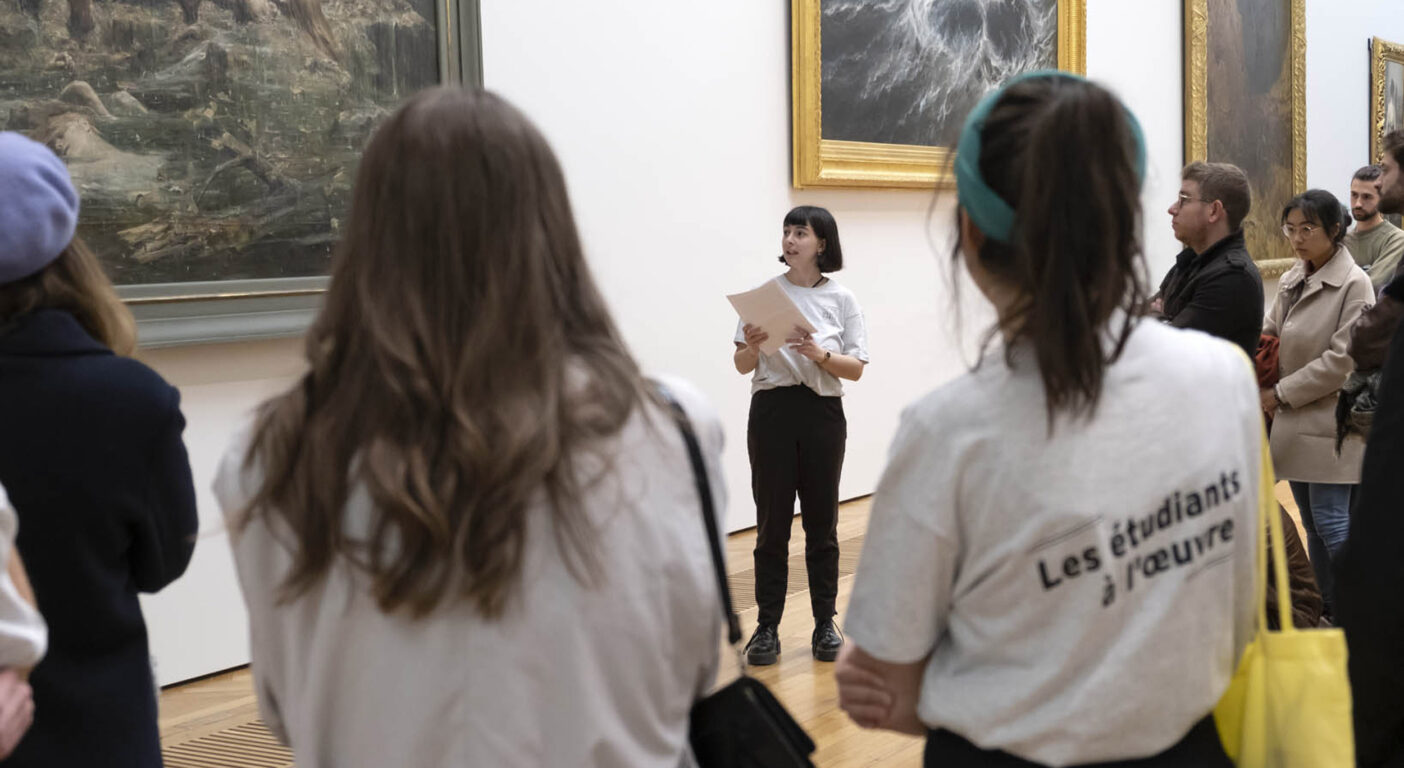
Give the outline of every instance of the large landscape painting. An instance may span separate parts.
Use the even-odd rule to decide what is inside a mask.
[[[66,161],[83,200],[79,234],[93,246],[118,285],[315,276],[326,274],[332,245],[339,235],[358,156],[373,129],[405,95],[440,80],[435,4],[428,0],[0,0],[0,124],[48,144]]]

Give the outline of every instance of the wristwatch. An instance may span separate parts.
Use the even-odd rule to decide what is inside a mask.
[[[832,356],[832,352],[826,349],[826,356],[820,361],[820,364],[827,363]]]

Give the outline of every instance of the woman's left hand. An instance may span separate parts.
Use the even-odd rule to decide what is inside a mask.
[[[812,334],[796,326],[793,335],[785,340],[792,350],[813,361],[818,362],[827,356],[828,351],[819,346],[814,340]]]
[[[1260,402],[1263,412],[1270,417],[1274,416],[1278,408],[1279,404],[1275,391],[1271,388],[1260,390]]]

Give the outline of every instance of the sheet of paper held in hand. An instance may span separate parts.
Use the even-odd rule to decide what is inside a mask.
[[[767,355],[773,354],[786,344],[785,339],[793,336],[796,327],[802,328],[810,333],[814,333],[818,330],[806,319],[798,307],[783,289],[773,279],[753,290],[726,296],[744,322],[759,327],[769,334],[769,338],[760,345],[760,350]]]

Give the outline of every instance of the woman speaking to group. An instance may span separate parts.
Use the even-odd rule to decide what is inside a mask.
[[[789,269],[775,280],[816,330],[812,333],[796,328],[780,349],[767,356],[759,348],[770,336],[759,327],[739,323],[734,360],[738,373],[754,373],[747,437],[757,521],[755,576],[758,626],[746,647],[747,662],[758,666],[776,663],[780,649],[777,629],[784,608],[788,579],[788,546],[797,494],[806,541],[806,562],[815,627],[811,642],[815,659],[833,662],[843,641],[834,621],[839,559],[837,532],[838,492],[847,432],[842,402],[842,379],[859,380],[868,361],[866,333],[862,312],[852,292],[824,275],[842,269],[843,261],[837,226],[827,209],[801,205],[784,217],[781,259]]]

